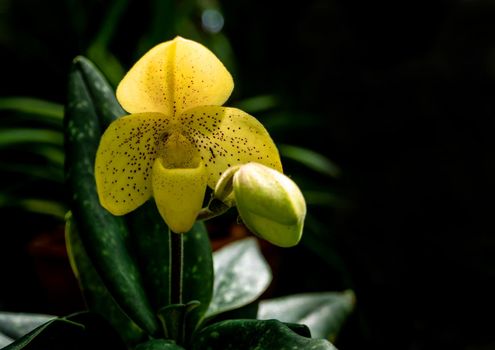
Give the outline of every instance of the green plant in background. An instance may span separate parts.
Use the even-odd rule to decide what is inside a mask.
[[[219,215],[233,205],[238,206],[240,216],[257,235],[279,246],[292,246],[300,241],[306,211],[304,200],[296,184],[282,174],[277,151],[265,129],[252,117],[240,110],[218,106],[226,100],[232,89],[230,77],[221,64],[207,49],[193,42],[177,38],[152,50],[139,61],[124,79],[116,94],[131,115],[126,117],[107,82],[90,61],[82,57],[75,58],[69,77],[68,98],[65,115],[66,159],[66,177],[71,196],[71,213],[67,220],[66,233],[69,256],[91,314],[84,313],[50,320],[14,342],[7,349],[59,347],[79,348],[85,344],[103,345],[102,336],[113,341],[108,349],[282,349],[288,346],[294,349],[333,349],[332,344],[323,338],[334,339],[354,303],[352,292],[308,294],[255,302],[269,285],[272,275],[253,238],[238,241],[212,254],[205,226],[195,218],[206,219]],[[201,209],[207,185],[214,190],[211,200]],[[16,316],[2,314],[0,330]],[[156,203],[148,200],[153,192]],[[6,335],[15,338],[14,331]]]
[[[17,207],[30,212],[51,215],[63,220],[67,207],[62,199],[62,190],[58,192],[59,198],[52,192],[42,192],[45,187],[63,187],[63,166],[64,158],[62,124],[63,114],[63,106],[50,102],[31,98],[11,97],[9,98],[0,98],[0,153],[1,157],[0,168],[4,177],[8,177],[9,181],[0,188],[0,207]]]

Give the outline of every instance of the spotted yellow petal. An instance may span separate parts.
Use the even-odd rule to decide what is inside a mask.
[[[208,184],[212,189],[224,171],[232,166],[252,162],[257,162],[282,172],[282,167],[278,151],[270,136],[262,124],[253,117],[239,109],[215,106],[204,106],[189,110],[180,115],[179,119],[184,135],[188,136],[191,142],[199,152],[208,174]]]
[[[146,53],[131,69],[122,80],[117,89],[117,98],[124,108],[130,113],[147,112],[159,112],[168,115],[172,115],[197,106],[208,105],[222,105],[229,97],[233,88],[233,81],[231,75],[214,54],[201,44],[177,36],[174,40],[165,42],[156,46]]]
[[[157,148],[162,141],[169,126],[169,121],[166,116],[155,113],[144,113],[123,117],[113,122],[103,134],[96,156],[95,167],[95,174],[97,190],[102,206],[115,215],[123,215],[135,209],[149,199],[152,193],[151,178],[152,167],[157,154]]]
[[[157,158],[153,166],[152,179],[153,194],[159,211],[162,217],[172,231],[178,233],[184,233],[189,231],[193,225],[202,206],[206,188],[207,177],[203,163],[201,161],[196,168],[166,168],[161,158]]]

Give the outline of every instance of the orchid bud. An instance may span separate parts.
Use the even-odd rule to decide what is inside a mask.
[[[306,211],[306,206],[304,198],[298,186],[289,178],[283,174],[273,169],[258,163],[249,163],[240,167],[233,176],[233,185],[235,200],[239,213],[244,223],[253,233],[275,245],[283,247],[295,246],[301,239]]]

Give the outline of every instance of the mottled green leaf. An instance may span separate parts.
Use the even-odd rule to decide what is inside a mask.
[[[190,316],[195,319],[190,320],[191,324],[197,324],[203,317],[206,313],[212,299],[214,279],[214,269],[211,245],[206,227],[203,222],[196,222],[193,227],[188,233],[184,234],[184,258],[183,281],[183,299],[186,303],[196,299],[201,303]]]
[[[85,301],[89,310],[99,314],[109,322],[127,344],[135,344],[144,337],[144,333],[122,310],[115,301],[103,283],[100,277],[89,259],[76,230],[75,225],[70,215],[66,224],[66,239],[67,249],[72,268],[79,282],[80,287],[83,293]]]
[[[80,72],[84,85],[97,112],[97,116],[102,130],[105,130],[111,122],[118,118],[128,114],[122,108],[115,97],[115,93],[113,89],[102,74],[91,61],[81,56],[75,58],[73,64],[73,68]]]
[[[354,308],[355,300],[354,293],[350,290],[343,292],[310,293],[294,295],[268,300],[264,300],[259,303],[258,316],[259,319],[277,319],[284,322],[288,322],[304,324],[310,328],[312,336],[316,338],[327,338],[334,341],[343,324]]]
[[[126,218],[130,233],[132,249],[139,265],[143,278],[144,285],[152,307],[155,313],[160,309],[170,304],[170,281],[169,234],[169,230],[157,210],[154,200],[149,200],[140,207],[128,214]]]
[[[272,277],[270,269],[262,255],[256,240],[253,238],[250,238],[232,243],[215,252],[214,257],[214,273],[215,275],[213,297],[207,313],[208,317],[246,305],[257,299],[266,289],[271,281]]]
[[[68,188],[71,194],[71,207],[82,241],[87,253],[105,285],[119,305],[131,319],[151,335],[158,331],[158,321],[151,308],[145,294],[139,270],[129,251],[129,235],[124,218],[114,216],[101,207],[97,193],[94,175],[94,161],[102,132],[107,124],[124,113],[114,96],[113,91],[99,71],[85,58],[79,57],[74,60],[69,76],[68,99],[64,123],[66,154],[66,175]]]
[[[268,320],[264,321],[256,320],[229,320],[216,323],[203,329],[193,338],[192,350],[221,350],[225,349],[246,350],[284,350],[288,349],[295,350],[335,350],[335,348],[329,341],[322,339],[312,339],[296,333],[287,325],[277,320]],[[300,326],[294,328],[301,332]]]
[[[169,247],[169,230],[157,209],[154,201],[150,200],[141,207],[127,215],[128,222],[133,244],[133,249],[136,254],[146,285],[146,289],[152,303],[154,310],[158,310],[170,304]],[[211,247],[205,225],[201,222],[197,222],[190,231],[184,234],[183,289],[183,299],[185,303],[196,300],[202,304],[195,310],[196,324],[205,313],[211,300],[213,288],[213,264]]]

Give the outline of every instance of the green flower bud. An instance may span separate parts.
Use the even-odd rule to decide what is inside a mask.
[[[306,206],[304,198],[299,188],[293,181],[283,174],[273,169],[257,163],[249,163],[238,168],[233,177],[233,186],[236,204],[240,215],[244,223],[253,233],[275,245],[283,247],[290,247],[295,245],[299,242],[302,235],[304,220],[306,213]]]

